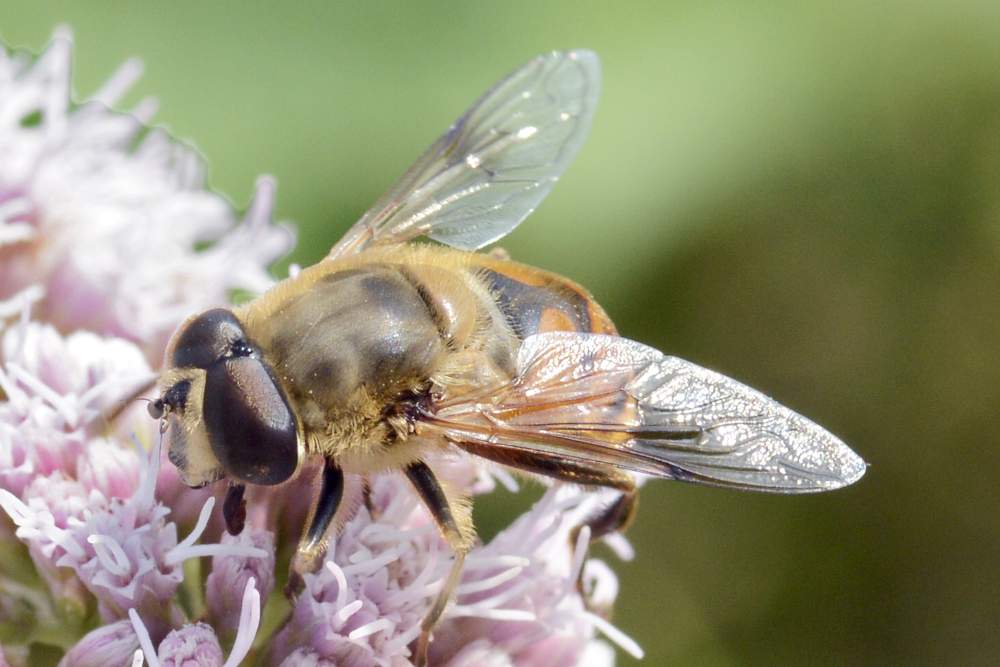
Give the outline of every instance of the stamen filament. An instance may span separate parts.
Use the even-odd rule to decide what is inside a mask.
[[[93,100],[109,107],[114,106],[142,75],[143,69],[143,63],[137,58],[130,58],[124,62],[117,69],[92,97]]]
[[[636,659],[642,659],[644,656],[644,652],[637,642],[606,620],[588,610],[585,614],[604,635],[623,650],[628,653]]]
[[[160,667],[160,665],[148,631],[141,618],[134,608],[130,608],[128,611],[129,618],[139,641],[142,653],[144,653],[147,661],[150,667]],[[133,657],[133,665],[135,661]]]
[[[352,640],[360,639],[376,633],[383,630],[389,630],[393,628],[393,624],[388,618],[382,618],[359,627],[348,634],[348,638]]]
[[[327,569],[332,573],[338,585],[336,604],[338,608],[344,607],[348,591],[348,583],[344,571],[334,561],[330,560],[326,564]]]
[[[120,576],[127,575],[132,565],[130,560],[116,540],[110,537],[99,534],[93,534],[86,538],[88,542],[94,546],[95,552],[102,565],[111,573]]]
[[[178,547],[170,550],[165,558],[166,565],[175,566],[189,559],[208,556],[240,556],[258,558],[264,558],[268,555],[265,550],[250,546],[226,544],[203,544],[189,547],[183,550]]]
[[[348,620],[363,607],[363,602],[360,600],[356,600],[341,608],[337,613],[337,618],[343,623]]]
[[[474,617],[488,620],[532,622],[537,620],[537,616],[532,612],[524,610],[500,609],[483,609],[476,606],[454,605],[447,613],[448,618],[467,617]]]
[[[189,549],[200,537],[207,526],[215,501],[214,497],[209,497],[204,504],[200,512],[195,526],[186,538],[169,551],[166,556],[166,562],[172,566],[186,559],[183,558],[177,559],[177,553]]]
[[[245,588],[242,601],[240,618],[236,637],[229,657],[222,667],[237,667],[249,653],[259,627],[260,619],[260,595],[255,586],[255,579],[250,577]]]
[[[482,580],[466,583],[458,586],[456,591],[459,595],[479,592],[492,589],[517,577],[525,568],[518,566],[503,571],[491,577]]]

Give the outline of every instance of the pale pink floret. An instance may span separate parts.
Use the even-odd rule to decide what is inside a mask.
[[[586,609],[574,585],[585,562],[586,530],[574,550],[569,546],[569,531],[600,506],[603,498],[567,488],[550,490],[540,503],[489,544],[471,551],[454,603],[448,608],[431,644],[431,663],[461,667],[488,664],[538,665],[576,664],[586,651],[598,627],[613,634],[616,640],[639,653],[633,642]],[[345,666],[410,664],[410,643],[419,635],[422,617],[451,566],[451,552],[404,481],[390,476],[377,480],[373,495],[379,514],[375,521],[364,510],[348,523],[333,543],[323,571],[305,577],[306,589],[295,605],[290,622],[275,636],[270,655],[272,662],[285,664],[298,651],[303,660],[326,661]],[[590,568],[590,583],[606,595],[615,585],[600,581],[611,575],[609,569]]]
[[[71,519],[82,517],[89,508],[103,507],[107,500],[98,490],[88,491],[84,485],[66,477],[58,471],[47,476],[34,479],[24,494],[26,504],[41,515],[51,515],[52,529],[50,533],[67,528]],[[70,606],[82,612],[86,609],[88,597],[86,589],[81,581],[71,569],[60,567],[56,564],[62,553],[62,549],[57,542],[46,538],[46,531],[34,535],[21,529],[19,534],[28,545],[29,554],[39,574],[48,586],[49,594],[64,607]]]
[[[344,667],[385,666],[403,664],[410,653],[408,645],[419,633],[419,626],[427,605],[447,572],[450,554],[412,492],[398,478],[386,477],[375,480],[372,497],[380,515],[374,522],[366,510],[361,510],[330,545],[329,559],[318,573],[305,576],[305,589],[296,602],[290,622],[277,633],[271,647],[271,661],[278,665],[298,648],[310,649],[317,656]]]
[[[88,441],[77,464],[77,479],[85,489],[99,491],[104,497],[123,499],[130,497],[139,485],[141,473],[141,461],[134,448],[127,448],[112,440],[105,438],[95,438]]]

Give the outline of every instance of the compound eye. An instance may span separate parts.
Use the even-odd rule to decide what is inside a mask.
[[[298,463],[297,431],[295,418],[285,398],[264,363],[254,357],[230,357],[219,361],[208,368],[204,395],[203,416],[211,449],[228,475],[250,484],[273,485],[286,481],[294,472]]]
[[[176,335],[176,340],[173,346],[171,361],[173,366],[179,368],[189,367],[206,369],[221,358],[230,354],[234,347],[246,346],[244,332],[242,326],[232,312],[224,309],[212,309],[199,315],[183,325]]]

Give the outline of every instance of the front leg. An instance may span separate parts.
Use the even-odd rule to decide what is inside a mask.
[[[235,535],[241,534],[244,528],[246,517],[245,485],[238,483],[231,483],[227,490],[223,506],[223,514],[228,534]]]
[[[302,590],[303,585],[302,574],[317,571],[326,552],[327,544],[325,536],[342,500],[344,488],[344,473],[334,460],[327,458],[323,467],[320,490],[306,530],[301,537],[297,550],[293,558],[285,591],[289,597],[296,595]]]
[[[420,460],[407,466],[405,472],[430,512],[455,555],[455,560],[442,588],[421,624],[421,634],[417,642],[415,658],[415,664],[419,667],[426,665],[430,635],[445,609],[460,579],[465,556],[471,547],[474,535],[467,505],[463,503],[451,503],[444,489],[437,480],[430,468]]]

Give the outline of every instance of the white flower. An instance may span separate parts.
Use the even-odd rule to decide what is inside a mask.
[[[163,130],[146,130],[156,104],[146,99],[128,114],[110,111],[141,73],[139,61],[128,61],[92,96],[76,106],[70,101],[71,39],[67,30],[59,30],[44,54],[36,60],[0,51],[0,193],[0,300],[32,285],[44,288],[46,294],[39,313],[64,329],[84,328],[141,342],[150,353],[158,351],[178,323],[191,312],[227,302],[234,288],[260,292],[272,283],[264,267],[289,249],[294,239],[289,228],[270,224],[275,184],[271,178],[260,179],[251,207],[241,226],[225,198],[205,189],[203,160],[190,148],[174,141]]]

